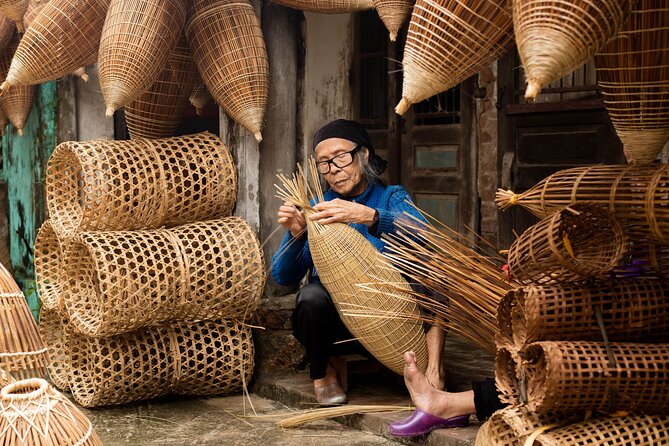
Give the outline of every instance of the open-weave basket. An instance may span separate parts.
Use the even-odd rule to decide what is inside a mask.
[[[516,43],[528,83],[524,96],[528,99],[534,99],[543,87],[573,71],[591,59],[619,30],[636,0],[513,0],[513,20]]]
[[[129,230],[170,226],[229,215],[235,203],[237,184],[237,174],[231,154],[218,137],[206,132],[198,134],[158,140],[150,140],[67,142],[60,144],[49,159],[46,176],[47,203],[53,227],[60,237],[71,236],[75,231],[98,230]]]
[[[15,33],[15,26],[13,21],[4,16],[0,14],[0,52],[4,52],[8,47],[11,42],[13,37]]]
[[[24,32],[23,18],[28,7],[29,1],[27,0],[0,0],[0,14],[4,15],[15,23],[17,28],[20,32]]]
[[[515,280],[523,284],[585,281],[590,278],[603,277],[618,264],[625,253],[624,233],[621,226],[603,205],[584,203],[576,203],[545,218],[525,231],[510,247],[508,257],[509,275]]]
[[[248,321],[252,317],[264,289],[265,269],[262,250],[253,230],[244,220],[238,217],[228,217],[224,219],[193,223],[170,229],[138,231],[90,232],[80,233],[71,240],[64,255],[63,285],[64,289],[64,306],[73,326],[82,334],[98,337],[118,334],[169,321],[186,321],[216,318]]]
[[[259,142],[262,138],[261,133],[268,99],[269,81],[269,69],[266,48],[259,20],[250,1],[246,0],[193,0],[189,10],[189,18],[186,27],[186,34],[199,72],[212,96],[230,117],[253,133]]]
[[[43,308],[54,309],[62,307],[62,275],[63,266],[62,262],[64,251],[65,241],[60,239],[54,230],[51,223],[48,219],[42,225],[38,231],[35,239],[34,250],[34,262],[36,283],[37,289]]]
[[[210,94],[200,77],[199,74],[197,74],[192,91],[189,97],[189,101],[196,110],[196,114],[200,116],[203,112],[203,109],[211,102],[213,102],[213,99]]]
[[[11,123],[17,130],[19,135],[23,135],[23,128],[32,108],[35,91],[35,86],[11,86],[9,87],[2,87],[2,91],[0,95],[0,106]],[[14,54],[22,37],[16,32],[13,38],[6,49],[0,56],[0,80],[5,80]]]
[[[539,414],[532,412],[523,406],[509,406],[494,413],[486,423],[480,428],[487,431],[484,433],[486,442],[481,443],[482,446],[531,446],[537,443],[525,443],[531,435],[539,429],[560,426],[576,420],[575,415],[545,414]],[[565,446],[570,443],[564,443]]]
[[[186,18],[187,5],[185,0],[111,0],[101,36],[98,59],[99,79],[108,117],[112,116],[114,111],[130,103],[151,87],[167,64],[171,54],[182,33]]]
[[[0,440],[2,445],[45,446],[102,446],[102,442],[95,431],[89,419],[72,403],[64,396],[49,386],[45,380],[33,378],[16,382],[4,387],[0,392]]]
[[[410,16],[416,0],[374,0],[374,7],[390,34],[390,40],[394,42],[396,39],[400,29]]]
[[[172,136],[179,125],[193,88],[193,84],[197,71],[187,42],[183,38],[175,48],[165,68],[151,87],[128,105],[124,107],[127,126],[132,138],[140,137],[154,139]]]
[[[596,56],[595,60],[598,82],[607,110],[617,134],[624,144],[624,151],[628,161],[632,163],[652,163],[669,138],[669,4],[652,0],[640,0],[620,31]]]
[[[97,59],[100,35],[110,0],[50,0],[32,21],[14,55],[6,80],[6,85],[31,85],[57,79],[72,72],[80,67],[94,63]]]
[[[513,36],[511,12],[507,0],[417,0],[410,20],[402,64],[404,73],[402,93],[402,99],[395,109],[398,114],[403,115],[411,104],[419,102],[429,97],[452,88],[494,61],[504,54]]]
[[[499,395],[500,401],[509,404],[518,404],[521,400],[521,385],[519,378],[521,375],[521,367],[520,369],[521,360],[518,354],[518,350],[513,346],[500,346],[496,352],[495,361],[495,380]]]
[[[620,263],[611,271],[611,277],[616,278],[628,278],[637,277],[665,279],[669,278],[669,246],[649,243],[630,243],[627,247],[627,254]]]
[[[625,228],[625,235],[632,240],[654,240],[663,244],[669,244],[669,164],[656,166],[630,165],[599,165],[561,170],[543,180],[527,191],[519,194],[506,190],[498,190],[495,202],[504,210],[512,205],[520,205],[541,219],[577,202],[587,201],[606,205]]]
[[[272,2],[278,4],[305,11],[327,14],[337,14],[350,13],[374,9],[374,4],[373,0],[272,0]]]
[[[162,396],[171,393],[194,395],[211,395],[235,392],[247,384],[252,374],[254,365],[254,353],[250,327],[237,323],[201,322],[158,327],[107,338],[93,339],[77,335],[71,335],[71,367],[70,383],[72,394],[77,402],[85,407],[119,404]]]
[[[669,344],[610,343],[581,341],[545,342],[532,343],[520,352],[527,389],[527,403],[529,408],[538,412],[582,410],[600,410],[610,412],[616,410],[643,411],[650,413],[663,413],[669,409]]]
[[[49,378],[55,387],[63,391],[69,391],[70,355],[70,348],[69,339],[73,331],[68,318],[57,309],[49,309],[43,306],[40,311],[38,329],[41,336],[48,349],[48,359],[49,357],[48,370]]]

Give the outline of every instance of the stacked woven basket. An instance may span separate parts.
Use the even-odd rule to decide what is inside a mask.
[[[38,290],[43,303],[39,328],[49,348],[51,381],[61,389],[69,389],[77,402],[86,407],[123,403],[173,393],[201,395],[228,393],[240,389],[249,380],[253,370],[253,346],[248,321],[252,317],[264,287],[265,269],[262,252],[252,228],[240,218],[229,216],[234,204],[237,184],[235,167],[230,154],[219,138],[207,133],[157,140],[66,142],[56,148],[47,166],[47,203],[51,217],[39,230],[35,245],[35,264]]]
[[[554,445],[600,443],[617,437],[617,444],[663,444],[669,441],[669,325],[669,285],[666,281],[666,218],[662,215],[669,207],[666,189],[668,166],[601,166],[571,169],[554,174],[521,195],[499,190],[497,203],[503,208],[515,204],[523,206],[543,219],[520,236],[509,250],[508,264],[511,277],[524,285],[506,295],[498,309],[499,332],[496,377],[502,400],[512,405],[495,414],[481,431],[480,444],[502,445],[529,444]],[[597,415],[589,419],[583,415],[590,410]],[[658,432],[651,439],[646,432]]]

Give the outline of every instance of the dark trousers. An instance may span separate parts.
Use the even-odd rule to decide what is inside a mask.
[[[488,377],[485,381],[477,382],[473,382],[472,386],[474,394],[474,400],[477,418],[482,422],[487,419],[496,411],[507,406],[506,404],[501,402],[496,387],[494,379]]]
[[[356,352],[364,352],[363,348],[357,341],[347,342],[337,345],[332,345],[338,341],[354,339],[343,323],[328,292],[318,281],[304,286],[297,294],[295,307],[292,318],[294,334],[295,338],[305,347],[307,359],[310,363],[310,379],[319,379],[325,377],[329,358],[335,355]]]

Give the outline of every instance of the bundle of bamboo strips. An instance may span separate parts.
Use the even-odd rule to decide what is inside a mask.
[[[27,0],[0,0],[0,13],[8,18],[14,22],[19,32],[24,32],[25,28],[24,29],[23,18],[28,7],[29,1]]]
[[[369,10],[374,8],[373,0],[275,0],[274,3],[305,11],[328,14],[336,14],[349,13]]]
[[[410,16],[416,0],[374,0],[374,7],[390,34],[390,40],[395,42],[400,29]]]
[[[349,415],[355,414],[372,413],[381,413],[396,412],[412,410],[412,406],[365,405],[348,405],[341,407],[333,407],[316,409],[303,411],[302,413],[282,419],[277,423],[280,428],[295,428],[300,427],[307,423]]]
[[[17,130],[19,135],[23,136],[23,128],[32,108],[35,91],[35,86],[13,86],[8,88],[0,87],[1,92],[0,97],[0,105],[9,120]],[[0,79],[4,80],[8,77],[8,72],[12,58],[22,38],[18,33],[15,33],[13,38],[6,49],[0,57]]]

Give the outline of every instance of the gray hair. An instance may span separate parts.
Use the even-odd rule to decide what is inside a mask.
[[[375,171],[370,162],[370,152],[367,147],[363,147],[359,153],[358,151],[358,161],[360,169],[364,177],[365,177],[369,184],[376,183],[380,181],[378,173]],[[362,150],[365,150],[368,156],[365,160],[362,154]]]

